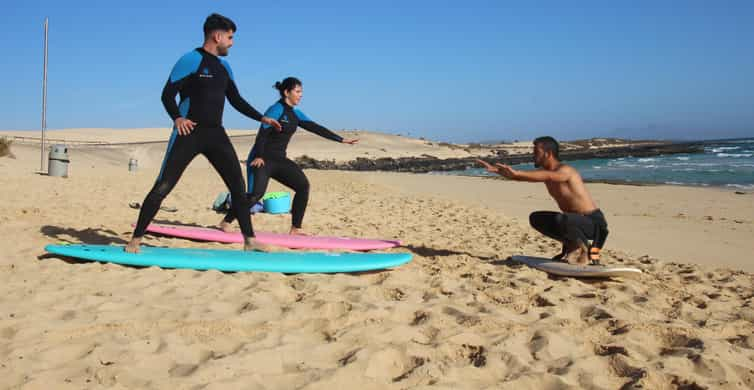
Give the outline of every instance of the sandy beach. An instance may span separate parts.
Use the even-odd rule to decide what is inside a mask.
[[[527,226],[530,211],[556,209],[542,185],[481,178],[377,172],[307,171],[312,190],[304,226],[312,234],[398,239],[405,245],[388,251],[413,253],[414,261],[393,270],[355,274],[230,273],[133,267],[76,261],[44,254],[44,245],[61,242],[124,245],[139,212],[127,204],[142,201],[159,172],[169,129],[112,130],[90,129],[50,132],[53,139],[104,143],[98,146],[71,146],[68,179],[39,175],[40,149],[33,141],[13,143],[14,158],[0,157],[0,184],[4,190],[0,211],[0,388],[57,389],[105,388],[302,389],[362,388],[513,389],[754,389],[754,194],[718,189],[667,186],[587,185],[611,225],[603,262],[637,267],[645,273],[638,279],[592,280],[552,277],[508,259],[513,255],[553,256],[560,246]],[[470,151],[430,141],[358,131],[348,134],[363,141],[352,148],[298,133],[288,154],[347,161],[359,157],[394,157],[432,155],[440,158],[472,156]],[[209,208],[224,184],[203,157],[196,158],[163,205],[178,208],[175,212],[159,211],[156,222],[215,226],[222,217]],[[146,235],[143,244],[155,246],[240,249],[239,245],[204,243]],[[255,230],[285,232],[290,227],[289,215],[254,216]],[[233,130],[235,148],[243,160],[253,140],[253,132]],[[139,170],[128,172],[128,158],[138,158]],[[269,190],[285,190],[273,181]]]

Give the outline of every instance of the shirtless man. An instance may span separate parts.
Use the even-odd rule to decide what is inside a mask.
[[[481,160],[476,160],[489,171],[513,180],[535,182],[544,182],[549,193],[556,202],[562,212],[544,211],[536,211],[530,214],[530,223],[532,227],[546,236],[564,243],[560,254],[552,258],[578,264],[598,263],[601,249],[608,235],[607,224],[604,216],[588,192],[578,171],[572,167],[564,164],[559,159],[559,144],[553,137],[539,137],[533,141],[534,165],[539,169],[532,171],[520,171],[501,163],[493,165]]]

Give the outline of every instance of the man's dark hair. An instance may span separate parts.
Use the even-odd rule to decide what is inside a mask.
[[[560,161],[559,152],[559,143],[552,137],[546,136],[536,138],[533,142],[534,145],[540,145],[542,149],[546,152],[551,152],[556,160]]]
[[[235,32],[237,28],[234,22],[230,19],[217,13],[213,13],[206,18],[203,28],[205,37],[209,36],[211,33],[218,30]]]

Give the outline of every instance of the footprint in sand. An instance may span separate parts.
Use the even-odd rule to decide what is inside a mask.
[[[475,367],[480,368],[485,366],[487,362],[487,349],[483,346],[472,345],[462,344],[462,354],[468,358],[470,364],[471,364]]]
[[[748,349],[754,349],[754,335],[738,335],[738,336],[731,338],[726,339],[727,342],[738,347]]]
[[[246,302],[240,306],[237,310],[237,314],[242,314],[246,312],[254,311],[258,309],[258,306],[257,306],[250,302]]]
[[[420,357],[411,357],[410,361],[408,365],[409,368],[405,372],[398,376],[392,379],[393,383],[399,382],[410,377],[412,373],[420,367],[424,365],[429,359],[427,359]]]
[[[402,290],[399,288],[395,288],[385,291],[385,293],[386,297],[391,300],[396,301],[400,301],[404,300],[407,294]]]
[[[191,375],[198,370],[199,366],[192,364],[180,364],[172,367],[168,371],[171,377],[186,377]]]
[[[429,320],[430,316],[430,314],[426,312],[422,311],[417,311],[414,313],[414,317],[410,324],[411,326],[415,326],[420,325],[425,323]]]
[[[482,320],[477,316],[467,314],[460,311],[451,307],[446,307],[442,312],[455,318],[458,324],[470,327],[476,325],[478,325]]]
[[[549,342],[548,338],[539,332],[535,332],[530,341],[529,342],[529,350],[534,360],[539,360],[537,354],[548,346]]]
[[[566,357],[562,357],[564,358],[557,359],[549,364],[549,367],[547,368],[547,372],[556,375],[562,376],[567,374],[570,368],[574,363],[572,359]]]
[[[628,352],[624,347],[615,345],[595,345],[595,354],[599,356],[610,356],[620,354],[620,355],[629,356]]]
[[[342,357],[338,360],[338,364],[342,367],[343,367],[357,360],[356,354],[360,351],[361,351],[361,348],[357,348],[348,352]]]
[[[631,328],[629,324],[624,321],[612,319],[608,321],[607,329],[613,336],[624,334],[629,332]]]
[[[688,335],[671,332],[670,334],[664,335],[660,338],[662,345],[660,353],[661,356],[681,356],[692,357],[697,355],[705,349],[704,343],[701,339],[687,336]]]
[[[612,371],[619,377],[629,378],[630,380],[620,387],[621,389],[648,388],[652,387],[646,387],[641,384],[642,379],[647,378],[647,372],[644,368],[635,367],[629,364],[626,357],[619,355],[614,355],[609,358],[609,365]]]
[[[533,299],[533,305],[537,307],[550,307],[557,306],[554,304],[546,298],[541,296],[542,295],[535,295]]]
[[[581,319],[586,322],[599,321],[605,320],[614,318],[613,316],[605,310],[596,306],[588,306],[582,310],[581,315]]]

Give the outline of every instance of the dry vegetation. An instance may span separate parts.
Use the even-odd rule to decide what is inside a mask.
[[[4,137],[0,139],[0,157],[6,157],[14,158],[14,156],[11,151],[11,147],[12,141]]]

